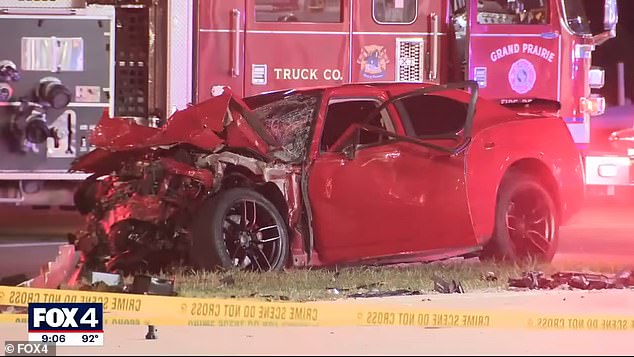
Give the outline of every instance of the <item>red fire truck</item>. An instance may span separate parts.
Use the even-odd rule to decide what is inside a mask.
[[[584,149],[590,141],[591,117],[603,114],[606,100],[590,91],[604,85],[604,70],[591,66],[592,51],[599,45],[616,35],[617,11],[616,0],[603,0],[604,32],[592,35],[582,0],[448,0],[438,1],[404,0],[170,0],[163,1],[133,0],[56,1],[58,9],[36,9],[43,1],[9,0],[10,6],[1,5],[0,22],[16,18],[53,18],[57,16],[81,16],[80,12],[96,8],[111,8],[114,13],[114,34],[104,30],[104,37],[114,36],[112,44],[104,51],[84,51],[86,64],[99,60],[108,64],[101,67],[102,73],[110,73],[112,77],[98,89],[108,95],[111,113],[116,116],[134,118],[149,125],[159,124],[176,110],[210,97],[213,85],[227,85],[244,96],[281,89],[353,82],[378,82],[382,81],[443,83],[472,79],[478,81],[481,95],[525,111],[552,111],[565,120],[585,159],[586,184],[606,188],[630,184],[630,158],[625,155],[595,154]],[[12,167],[3,166],[0,175],[6,184],[17,188],[21,202],[29,203],[32,196],[24,189],[30,181],[58,182],[65,176],[68,160],[46,165],[47,157],[34,159],[7,152]],[[90,83],[91,74],[77,70],[71,73],[55,68],[57,77],[73,75],[75,88],[69,88],[70,103],[77,102],[76,96],[90,90],[83,82]],[[83,116],[68,133],[80,147],[91,147],[79,125],[88,128],[100,117]],[[32,69],[24,67],[24,41],[23,48],[0,48],[0,61],[13,57],[2,53],[15,53],[13,62],[23,63],[14,71],[26,74]],[[14,36],[28,37],[34,22],[12,25]],[[54,145],[57,133],[52,131],[49,139],[32,145]],[[65,188],[71,193],[73,180]],[[82,155],[79,150],[69,156]],[[83,74],[85,81],[77,81]]]

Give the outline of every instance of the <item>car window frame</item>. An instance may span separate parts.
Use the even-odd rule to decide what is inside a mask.
[[[393,117],[386,108],[380,111],[382,121],[388,120],[391,128],[388,128],[388,125],[384,128],[369,124],[364,124],[365,120],[363,120],[357,123],[353,123],[343,131],[330,148],[326,150],[322,148],[323,138],[325,134],[326,122],[328,115],[329,105],[344,102],[357,101],[376,102],[376,108],[380,107],[384,102],[384,100],[376,96],[351,97],[349,96],[335,96],[328,98],[326,110],[324,116],[324,121],[322,130],[318,145],[319,154],[330,153],[341,153],[341,150],[333,150],[332,147],[337,147],[339,142],[346,134],[351,127],[361,124],[369,127],[373,127],[384,130],[397,135],[397,126]],[[383,145],[394,142],[394,137],[389,137],[385,140],[381,140],[377,143],[363,144],[356,144],[356,150]]]
[[[394,107],[403,126],[405,135],[418,140],[431,140],[454,139],[458,138],[464,133],[469,116],[469,103],[464,102],[454,98],[431,93],[423,93],[417,95],[423,96],[428,95],[437,96],[441,96],[457,103],[460,103],[466,106],[465,115],[465,120],[460,129],[451,133],[432,135],[417,135],[412,119],[401,100],[391,103]]]

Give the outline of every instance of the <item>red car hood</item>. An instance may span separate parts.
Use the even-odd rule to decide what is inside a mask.
[[[123,157],[146,152],[149,148],[164,147],[181,144],[188,144],[204,151],[212,151],[222,145],[247,148],[266,156],[273,146],[277,146],[276,142],[253,115],[248,106],[225,86],[221,94],[173,114],[160,129],[137,124],[132,120],[118,117],[110,118],[106,110],[90,137],[90,141],[97,149],[77,159],[71,166],[71,171],[98,172],[106,172]],[[230,112],[232,120],[225,120]]]

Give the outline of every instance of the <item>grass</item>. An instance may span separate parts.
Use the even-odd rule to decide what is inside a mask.
[[[215,272],[180,272],[175,275],[161,275],[165,278],[175,279],[175,286],[179,296],[233,298],[250,298],[274,300],[310,301],[339,299],[353,296],[359,293],[393,292],[400,289],[410,293],[422,294],[434,292],[434,277],[440,277],[446,281],[454,280],[460,282],[466,292],[483,291],[496,291],[508,289],[508,278],[518,278],[526,271],[542,271],[548,276],[553,273],[565,270],[572,271],[595,272],[610,274],[615,273],[624,267],[601,265],[580,265],[558,266],[542,265],[531,262],[519,265],[498,265],[491,263],[480,263],[476,261],[464,260],[402,266],[370,267],[353,267],[338,269],[293,269],[281,272],[255,273],[237,271]]]

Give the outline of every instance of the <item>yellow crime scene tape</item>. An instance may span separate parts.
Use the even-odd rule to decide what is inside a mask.
[[[34,302],[103,302],[105,326],[124,325],[189,326],[397,326],[410,326],[430,328],[508,328],[553,330],[634,331],[634,316],[561,314],[538,313],[513,310],[487,310],[475,311],[394,306],[383,304],[357,304],[318,302],[304,303],[208,298],[192,298],[82,291],[24,288],[0,286],[0,305],[25,307]],[[0,314],[0,323],[27,323],[27,314]]]

